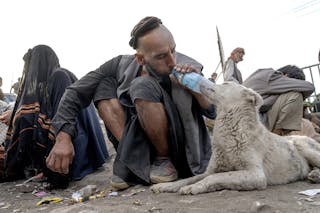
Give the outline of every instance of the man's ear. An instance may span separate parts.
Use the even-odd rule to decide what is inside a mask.
[[[136,53],[135,56],[135,58],[138,63],[138,64],[143,65],[145,64],[144,56],[140,53]]]

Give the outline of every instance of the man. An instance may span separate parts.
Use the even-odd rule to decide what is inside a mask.
[[[216,83],[217,73],[215,72],[213,73],[212,73],[209,79],[211,81],[214,83]]]
[[[245,54],[244,49],[239,47],[232,51],[230,56],[227,61],[225,65],[223,77],[224,77],[224,81],[233,81],[240,84],[243,84],[242,75],[240,71],[237,67],[237,63],[239,63],[241,61],[243,61],[243,57]]]
[[[13,92],[16,94],[18,94],[19,87],[21,78],[19,77],[17,82],[13,84],[10,90],[10,94],[12,91],[13,88]]]
[[[264,100],[264,104],[261,106],[260,111],[262,114],[262,120],[270,131],[280,135],[287,135],[292,131],[301,131],[301,121],[303,114],[303,100],[311,95],[314,90],[314,86],[309,82],[305,81],[305,76],[302,70],[295,66],[288,65],[277,70],[269,69],[260,69],[255,72],[244,81],[243,85],[247,87],[251,88],[260,94]]]
[[[3,92],[1,88],[3,83],[2,81],[2,77],[0,77],[0,100],[4,101],[4,96]]]
[[[76,116],[80,109],[88,105],[93,98],[104,122],[110,139],[118,152],[114,164],[114,175],[111,181],[112,186],[118,189],[124,189],[135,183],[156,183],[176,180],[178,176],[185,177],[204,172],[211,154],[210,141],[202,116],[215,117],[215,109],[202,94],[194,93],[179,84],[170,74],[173,68],[180,72],[200,71],[202,67],[197,61],[175,51],[176,45],[171,32],[162,24],[161,20],[155,17],[146,17],[135,26],[131,33],[131,39],[129,43],[136,51],[135,55],[125,55],[116,57],[102,65],[96,70],[89,73],[77,82],[68,88],[60,103],[58,111],[53,121],[53,125],[57,136],[56,143],[47,160],[48,167],[57,172],[65,173],[68,166],[72,162],[73,148],[70,140],[74,135],[74,125]]]

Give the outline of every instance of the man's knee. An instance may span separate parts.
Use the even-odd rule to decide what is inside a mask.
[[[107,78],[102,79],[102,80],[96,89],[95,96],[94,94],[93,100],[96,106],[97,108],[98,106],[99,101],[104,100],[108,100],[112,99],[117,98],[117,91],[118,83],[116,79],[111,77]]]
[[[152,78],[143,76],[145,77],[139,77],[133,80],[130,86],[130,87],[129,91],[132,102],[135,103],[136,99],[140,99],[153,102],[161,102],[162,96],[160,85]]]
[[[301,93],[299,92],[289,92],[287,93],[281,94],[278,99],[283,99],[283,102],[286,102],[287,104],[294,103],[298,105],[303,107],[303,97]]]
[[[302,116],[303,112],[303,97],[301,93],[297,92],[287,92],[289,93],[285,93],[279,96],[275,104],[279,104],[279,108],[281,113],[287,113],[291,114],[293,113],[297,113]]]

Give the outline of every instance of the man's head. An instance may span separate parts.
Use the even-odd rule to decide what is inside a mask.
[[[234,49],[231,53],[230,58],[236,63],[237,63],[243,60],[243,56],[245,55],[245,52],[243,48],[237,47],[239,48]]]
[[[302,70],[296,66],[292,65],[288,65],[278,69],[278,71],[282,72],[284,75],[290,78],[293,78],[301,80],[305,80],[305,76]]]
[[[216,80],[217,77],[217,73],[215,72],[211,74],[211,79]]]
[[[134,27],[131,33],[131,39],[129,43],[131,47],[137,51],[135,55],[137,62],[140,64],[151,68],[159,74],[169,74],[175,65],[176,62],[175,57],[175,49],[176,45],[173,37],[170,31],[162,24],[161,20],[155,17],[145,17]]]

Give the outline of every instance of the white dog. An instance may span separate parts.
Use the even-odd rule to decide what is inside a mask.
[[[307,177],[311,166],[315,166],[320,168],[320,144],[308,137],[302,136],[294,136],[282,137],[268,131],[259,120],[258,115],[258,109],[263,102],[261,96],[252,90],[240,85],[230,82],[220,85],[216,85],[211,88],[202,88],[202,93],[217,107],[217,117],[215,121],[212,148],[212,155],[206,173],[174,182],[157,184],[152,186],[151,190],[157,193],[162,192],[175,192],[179,191],[180,194],[196,194],[226,189],[233,190],[246,190],[265,189],[267,185],[284,184],[304,179]]]

